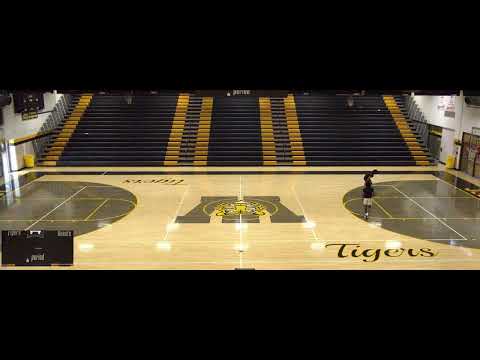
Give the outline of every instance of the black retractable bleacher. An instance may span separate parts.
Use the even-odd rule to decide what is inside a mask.
[[[69,141],[56,165],[63,166],[134,166],[163,165],[173,119],[177,103],[178,94],[171,94],[167,95],[156,95],[134,96],[132,104],[128,104],[125,96],[115,95],[95,95]]]
[[[54,164],[60,166],[165,166],[167,149],[179,97],[179,93],[167,93],[156,95],[134,95],[132,104],[128,104],[123,95],[94,95],[90,103]],[[405,166],[417,164],[382,97],[378,96],[355,97],[354,108],[348,108],[345,96],[314,94],[294,94],[296,111],[307,166],[401,165]],[[261,166],[265,163],[263,158],[259,97],[215,96],[213,100],[206,166]],[[194,164],[191,158],[197,132],[188,128],[198,126],[198,98],[191,96],[191,103],[187,110],[185,126],[178,165],[185,166]],[[272,119],[276,129],[287,129],[286,120],[277,119],[274,110]],[[403,97],[395,97],[401,111],[406,115]],[[55,135],[44,154],[52,154]],[[51,156],[43,156],[39,164],[48,165]],[[79,100],[77,95],[72,102],[71,112]],[[418,135],[419,145],[425,149]],[[272,101],[272,107],[280,106]],[[61,133],[63,125],[55,133]],[[279,141],[277,132],[274,137]]]
[[[258,97],[219,97],[214,98],[213,107],[208,159],[208,166],[260,166],[263,164],[262,155],[262,144],[260,126],[260,117],[258,101]]]
[[[332,166],[343,165],[347,166],[362,165],[400,165],[407,166],[416,164],[403,138],[381,96],[355,96],[353,108],[347,107],[347,96],[317,95],[295,95],[296,106],[307,164],[313,166]]]

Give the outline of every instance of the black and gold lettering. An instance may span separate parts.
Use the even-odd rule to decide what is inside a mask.
[[[415,254],[415,249],[408,249],[408,255],[412,257],[415,257],[419,255],[419,251],[418,250]]]
[[[369,261],[368,259],[363,259],[364,262],[373,262],[377,261],[380,257],[381,251],[381,249],[367,249],[363,251],[362,254],[364,257],[369,258],[374,257],[373,260]],[[374,252],[370,254],[368,253],[372,251]]]
[[[325,245],[325,249],[326,248],[330,246],[340,246],[340,248],[338,252],[338,257],[343,258],[349,257],[347,256],[349,255],[345,255],[344,256],[343,251],[347,246],[352,245],[350,246],[355,246],[359,247],[359,244],[329,244]]]
[[[399,249],[388,249],[385,251],[385,255],[389,257],[397,257],[402,256],[405,250],[406,249],[401,248]],[[400,254],[398,255],[392,255],[391,252],[400,252]]]
[[[435,253],[432,249],[427,248],[423,248],[419,250],[422,252],[421,256],[428,257],[433,257],[437,255],[439,253]]]

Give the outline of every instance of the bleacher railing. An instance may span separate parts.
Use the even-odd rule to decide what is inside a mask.
[[[55,106],[46,120],[42,126],[39,133],[44,134],[44,136],[34,139],[32,143],[36,158],[40,157],[43,153],[45,148],[49,142],[53,134],[53,131],[58,128],[60,124],[66,116],[68,112],[69,107],[72,101],[72,96],[69,94],[63,94],[61,98],[57,102]]]
[[[424,145],[428,148],[429,146],[429,138],[430,128],[426,118],[416,103],[413,97],[409,95],[405,95],[405,101],[408,118],[412,121],[413,129],[415,131],[419,134]]]

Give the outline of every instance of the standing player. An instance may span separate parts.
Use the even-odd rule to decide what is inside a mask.
[[[369,213],[369,209],[371,208],[373,200],[372,199],[374,195],[374,187],[373,189],[371,178],[373,178],[374,174],[378,173],[378,169],[376,169],[372,171],[367,173],[364,177],[364,182],[365,182],[363,190],[364,217],[366,219],[368,219]]]
[[[371,181],[368,183],[366,183],[364,188],[363,189],[363,194],[364,214],[364,219],[367,220],[369,216],[369,209],[371,208],[373,200],[372,199],[374,194],[374,190],[372,184],[371,186]]]

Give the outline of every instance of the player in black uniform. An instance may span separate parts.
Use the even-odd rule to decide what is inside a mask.
[[[375,174],[379,172],[376,169],[371,172],[369,172],[364,176],[364,180],[365,184],[363,190],[364,217],[366,219],[368,219],[369,213],[369,209],[371,208],[373,200],[372,199],[374,195],[374,187],[373,189],[371,178],[373,178]]]
[[[372,171],[367,173],[364,177],[365,186],[370,185],[372,184],[371,179],[372,178],[375,176],[373,175],[378,173],[378,170],[376,169]]]
[[[370,184],[365,186],[363,189],[363,194],[364,214],[364,218],[368,220],[369,214],[369,209],[372,205],[372,199],[374,194],[374,190],[372,185]]]

